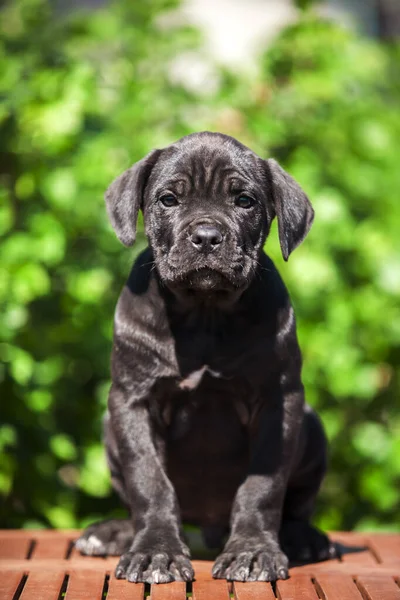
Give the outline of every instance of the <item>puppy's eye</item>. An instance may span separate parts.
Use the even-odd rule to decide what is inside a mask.
[[[166,207],[172,207],[178,205],[178,202],[174,195],[170,194],[164,194],[160,199],[161,203]]]
[[[255,204],[255,200],[249,196],[248,197],[246,194],[242,194],[236,198],[235,203],[238,207],[247,209],[251,207]]]

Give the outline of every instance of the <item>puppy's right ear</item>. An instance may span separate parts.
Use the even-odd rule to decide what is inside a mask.
[[[139,209],[142,205],[144,190],[152,169],[156,163],[162,150],[154,150],[141,160],[135,164],[121,175],[110,185],[105,194],[105,198],[107,210],[111,223],[116,234],[119,239],[124,245],[129,246],[133,245],[136,235],[136,226]]]

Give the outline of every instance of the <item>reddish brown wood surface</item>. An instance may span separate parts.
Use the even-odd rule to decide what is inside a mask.
[[[209,580],[205,579],[193,582],[193,600],[210,600],[211,598],[214,600],[229,600],[229,593],[230,585],[224,580],[214,580],[210,578]]]
[[[258,582],[251,582],[247,583],[235,582],[233,588],[234,596],[235,600],[275,600],[275,595],[272,587],[270,583]]]
[[[163,585],[153,586],[151,592],[151,600],[186,600],[186,584],[182,582],[174,582],[168,585]]]
[[[286,600],[319,600],[316,588],[315,583],[309,575],[299,574],[295,577],[291,577],[287,580],[277,582],[277,587],[278,597],[283,598]]]
[[[319,596],[325,600],[335,600],[339,598],[345,600],[360,600],[360,592],[355,582],[351,576],[347,575],[342,575],[339,577],[334,573],[320,573],[315,581],[316,588],[319,593]]]
[[[145,588],[144,584],[137,584],[133,585],[125,580],[117,580],[111,575],[109,582],[108,592],[105,600],[143,600],[145,592]]]
[[[13,599],[16,595],[16,593],[20,585],[23,581],[24,574],[23,570],[18,571],[18,570],[13,571],[6,568],[4,570],[0,568],[0,598],[6,600]]]
[[[365,600],[385,600],[390,598],[392,600],[400,600],[400,589],[393,578],[377,575],[365,575],[357,578],[356,582]]]
[[[400,600],[400,535],[336,533],[331,535],[341,546],[344,555],[339,559],[292,568],[289,579],[272,584],[259,582],[253,583],[229,583],[223,580],[213,580],[211,574],[212,562],[193,560],[196,578],[192,584],[177,583],[161,585],[132,584],[114,577],[114,571],[118,558],[114,557],[104,558],[83,557],[72,547],[79,531],[0,531],[0,600],[146,600],[185,600],[191,597],[195,600],[228,600],[232,597],[236,600]]]
[[[60,571],[51,572],[50,577],[48,572],[42,571],[44,572],[35,572],[28,575],[19,600],[58,600],[63,581],[65,576],[64,572]]]

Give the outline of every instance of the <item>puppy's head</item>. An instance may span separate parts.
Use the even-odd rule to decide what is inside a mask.
[[[235,293],[247,287],[257,269],[259,255],[273,219],[277,215],[281,249],[285,261],[307,234],[313,221],[313,210],[307,197],[298,184],[272,159],[264,160],[234,139],[223,134],[204,132],[187,136],[163,150],[155,150],[116,179],[106,191],[106,203],[111,222],[120,240],[126,245],[133,245],[139,208],[143,210],[146,231],[160,278],[172,290],[190,293]]]

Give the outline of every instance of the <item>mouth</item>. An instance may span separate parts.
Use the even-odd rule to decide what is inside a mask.
[[[229,278],[221,272],[211,268],[205,267],[188,271],[185,275],[181,277],[174,283],[174,287],[183,290],[189,290],[208,293],[227,291],[227,292],[235,290],[238,286]]]

